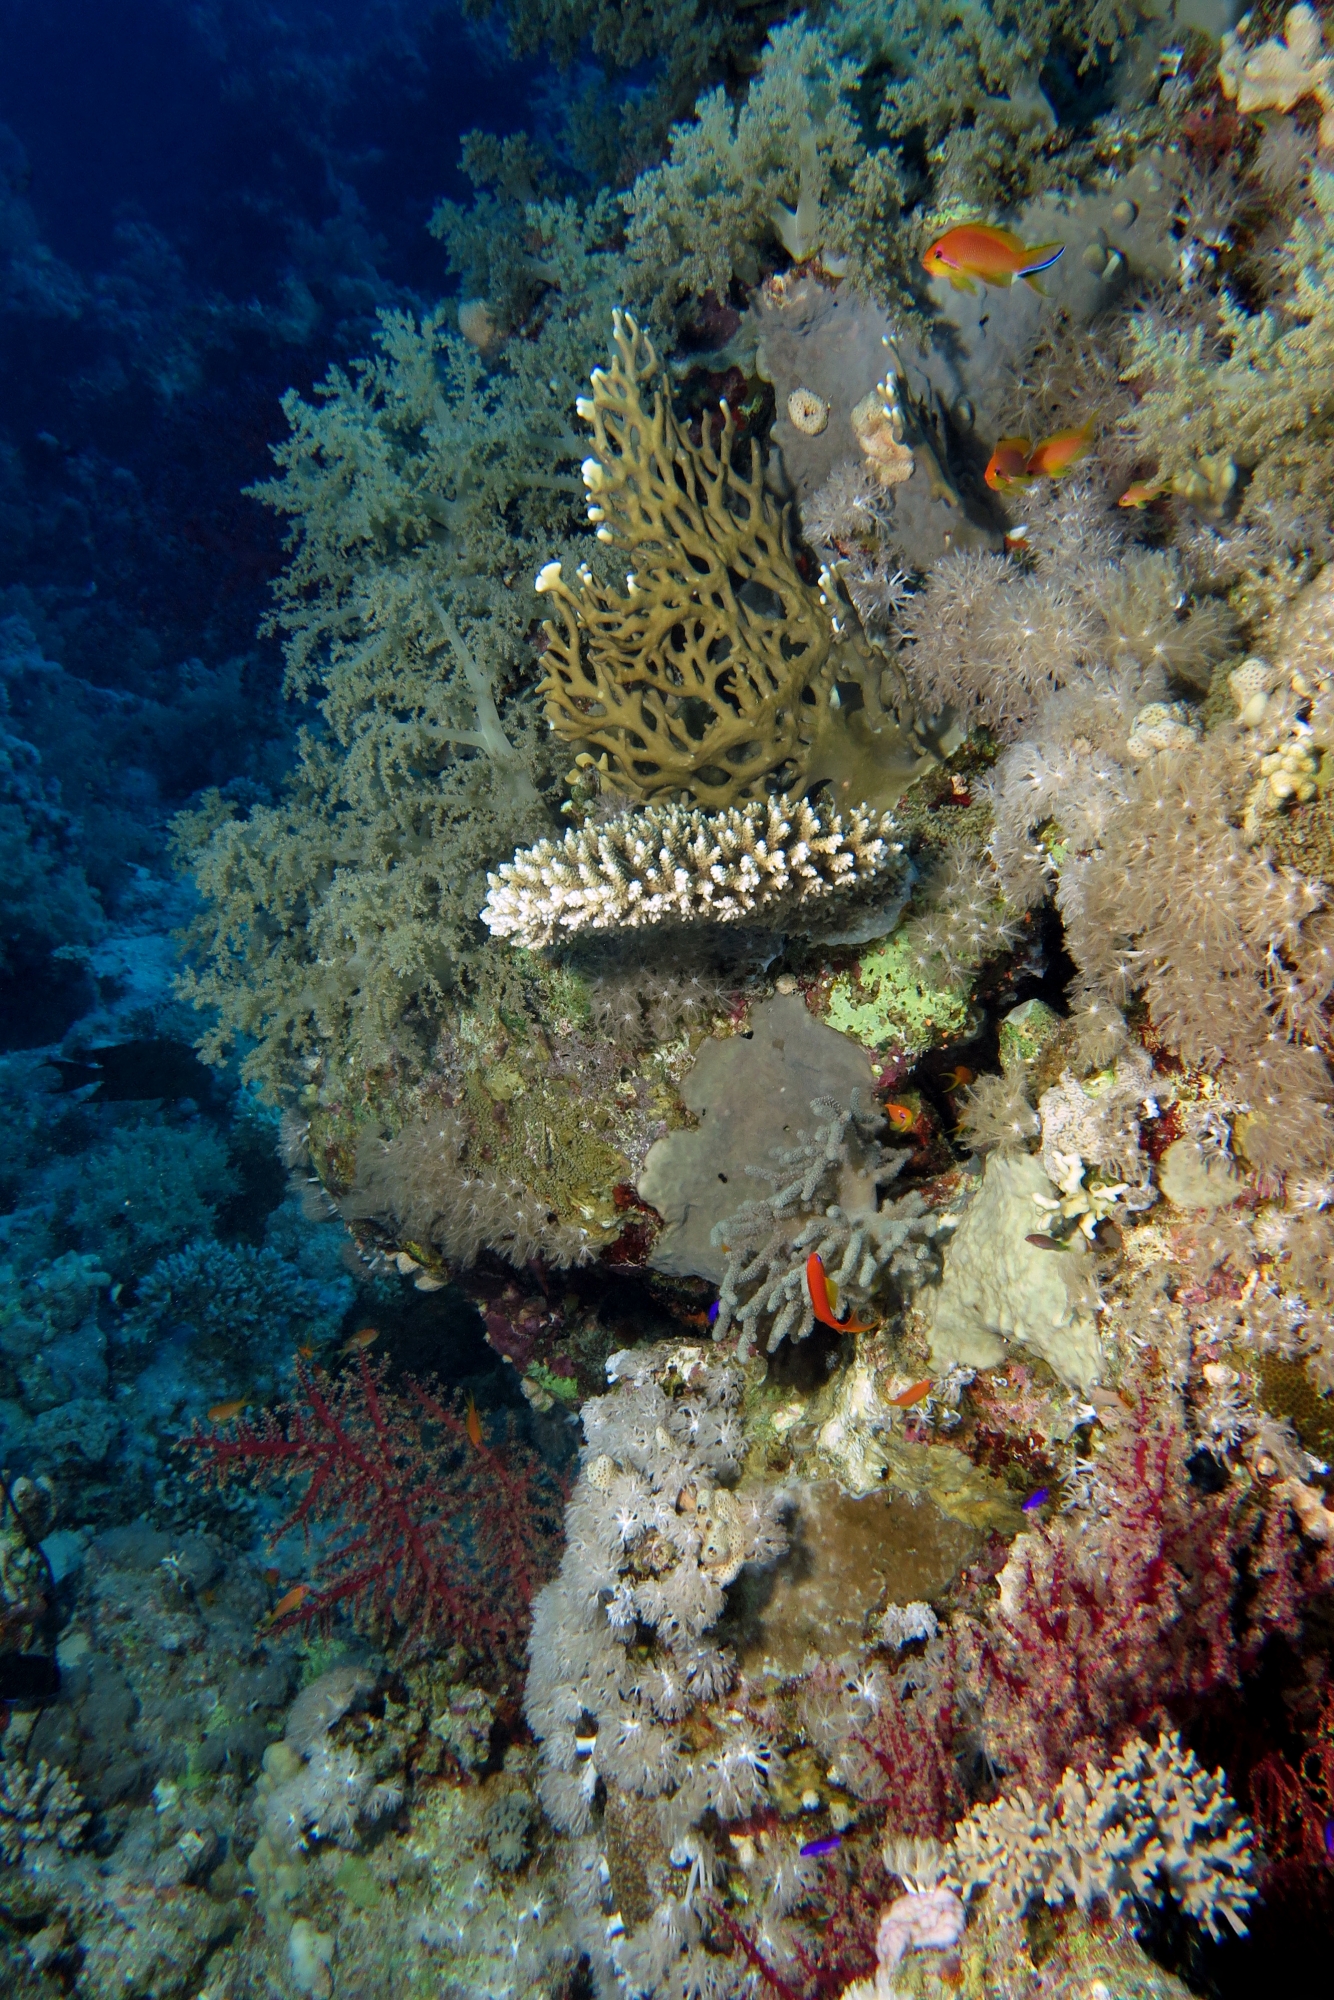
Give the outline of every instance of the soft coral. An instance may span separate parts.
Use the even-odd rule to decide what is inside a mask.
[[[510,1439],[502,1450],[472,1440],[465,1419],[424,1385],[409,1378],[403,1394],[385,1387],[386,1368],[365,1358],[335,1382],[322,1369],[297,1366],[297,1401],[221,1436],[196,1430],[180,1444],[202,1461],[204,1477],[220,1485],[242,1472],[264,1486],[304,1482],[295,1505],[270,1538],[275,1545],[294,1528],[322,1530],[324,1542],[312,1588],[275,1626],[326,1622],[340,1605],[377,1630],[398,1632],[409,1652],[458,1641],[516,1663],[532,1597],[554,1566],[564,1497],[558,1481],[540,1461]]]

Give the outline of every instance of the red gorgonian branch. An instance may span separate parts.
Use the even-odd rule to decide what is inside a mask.
[[[336,1381],[320,1369],[297,1366],[297,1400],[218,1435],[196,1428],[178,1447],[194,1455],[207,1482],[221,1487],[239,1475],[262,1487],[295,1488],[295,1504],[269,1538],[274,1547],[296,1527],[320,1547],[311,1580],[300,1600],[274,1621],[273,1629],[327,1623],[341,1606],[376,1634],[395,1635],[406,1652],[455,1643],[518,1664],[532,1598],[557,1564],[565,1494],[556,1476],[511,1436],[501,1445],[475,1441],[463,1416],[424,1385],[409,1378],[402,1392],[385,1387],[386,1367],[363,1358]]]

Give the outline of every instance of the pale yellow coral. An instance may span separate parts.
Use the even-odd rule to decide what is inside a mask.
[[[826,429],[829,417],[829,403],[805,387],[798,387],[791,392],[787,399],[788,416],[795,429],[806,435],[818,435]]]
[[[1228,31],[1222,38],[1219,68],[1220,87],[1243,114],[1269,109],[1288,111],[1305,98],[1315,99],[1322,112],[1318,138],[1322,149],[1334,149],[1334,56],[1325,50],[1320,20],[1308,4],[1293,6],[1285,16],[1283,38],[1270,38],[1248,52],[1236,31]]]

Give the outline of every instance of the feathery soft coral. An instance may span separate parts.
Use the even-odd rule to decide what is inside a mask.
[[[386,1366],[362,1359],[336,1382],[323,1371],[297,1366],[298,1400],[217,1436],[197,1429],[180,1446],[194,1455],[207,1481],[220,1486],[240,1474],[263,1486],[301,1485],[297,1502],[270,1538],[275,1545],[294,1528],[318,1532],[322,1548],[311,1589],[278,1625],[325,1622],[340,1605],[376,1631],[396,1631],[410,1650],[460,1641],[518,1664],[531,1599],[555,1565],[564,1496],[558,1482],[536,1457],[509,1439],[502,1449],[472,1442],[463,1417],[422,1384],[410,1379],[403,1394],[385,1387]]]

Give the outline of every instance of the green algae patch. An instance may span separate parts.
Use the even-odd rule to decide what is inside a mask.
[[[358,1856],[348,1855],[340,1864],[334,1878],[334,1886],[346,1896],[349,1902],[362,1911],[370,1911],[379,1907],[384,1899],[382,1889],[365,1861]]]
[[[947,987],[936,987],[922,977],[902,933],[898,933],[869,947],[853,969],[836,974],[827,990],[823,1013],[828,1025],[870,1049],[891,1049],[913,1056],[921,1055],[938,1043],[962,1032],[968,1021],[967,997]]]

